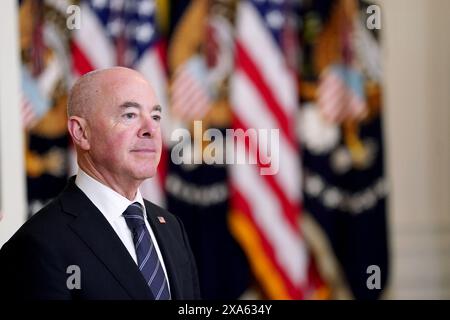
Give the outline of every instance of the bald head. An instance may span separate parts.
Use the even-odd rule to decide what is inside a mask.
[[[145,80],[141,74],[135,70],[123,67],[113,67],[111,68],[95,70],[85,74],[76,81],[69,93],[67,108],[68,117],[73,116],[88,118],[93,108],[99,103],[99,99],[104,100],[108,95],[108,90],[113,83],[122,81],[126,81],[131,78]]]

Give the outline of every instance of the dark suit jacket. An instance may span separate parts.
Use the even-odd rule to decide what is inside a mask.
[[[72,176],[66,188],[58,197],[27,221],[0,250],[0,298],[12,299],[153,299],[152,294],[136,264],[104,216],[76,185]],[[144,199],[149,222],[154,232],[164,260],[170,285],[172,299],[200,299],[197,271],[192,252],[183,226],[178,217]],[[76,271],[68,267],[72,265],[79,266],[81,289],[68,289],[73,287]],[[159,221],[158,216],[165,218],[165,224]]]

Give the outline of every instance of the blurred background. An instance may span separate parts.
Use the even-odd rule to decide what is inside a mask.
[[[139,70],[154,86],[163,109],[163,153],[157,176],[143,183],[141,190],[144,197],[168,209],[183,220],[199,269],[202,295],[206,299],[450,299],[450,37],[449,0],[296,0],[193,0],[189,1],[113,0],[70,1],[66,0],[7,0],[0,3],[0,247],[27,220],[61,191],[70,175],[77,174],[76,157],[66,129],[66,95],[76,79],[90,70],[120,65]],[[264,163],[238,165],[212,163],[211,159],[225,155],[225,145],[216,144],[212,154],[209,141],[194,133],[195,120],[201,120],[201,133],[212,128],[224,134],[227,129],[279,129],[279,171],[274,175],[260,175]],[[198,148],[186,148],[183,157],[203,153],[202,163],[176,165],[171,159],[171,150],[178,141],[170,138],[176,128],[187,128]],[[253,151],[244,145],[239,151],[250,157]]]

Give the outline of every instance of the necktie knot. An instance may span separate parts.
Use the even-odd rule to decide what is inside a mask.
[[[128,206],[128,207],[123,214],[124,217],[129,228],[134,231],[140,228],[145,225],[145,221],[143,209],[140,203],[136,202],[135,202]]]

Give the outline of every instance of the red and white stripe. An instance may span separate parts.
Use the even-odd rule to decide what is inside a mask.
[[[258,255],[253,256],[248,247],[246,251],[250,256],[251,263],[256,269],[260,263],[267,263],[271,266],[267,270],[271,270],[277,274],[256,274],[263,287],[270,298],[297,299],[305,297],[308,283],[309,256],[298,224],[301,207],[301,175],[298,145],[294,133],[294,121],[298,106],[297,82],[295,76],[288,67],[285,58],[265,26],[260,16],[250,2],[240,2],[237,17],[236,62],[235,71],[231,79],[231,102],[234,119],[234,128],[249,129],[280,129],[279,151],[273,151],[279,158],[279,172],[274,175],[261,175],[259,170],[263,165],[240,164],[231,166],[231,176],[233,212],[246,217],[253,225],[254,233],[259,237],[256,241],[263,250],[264,257]],[[239,152],[252,152],[244,145],[238,145]]]
[[[81,2],[80,7],[82,14],[81,26],[80,29],[76,30],[72,44],[73,70],[76,76],[80,76],[95,69],[100,69],[110,67],[116,65],[116,49],[107,34],[105,29],[102,25],[98,18],[86,2]]]
[[[36,115],[34,111],[33,107],[26,97],[22,93],[21,98],[21,108],[22,124],[24,129],[29,129],[36,123],[37,119]]]
[[[346,119],[358,119],[363,117],[367,111],[367,106],[365,101],[354,92],[351,87],[348,86],[343,78],[332,68],[328,68],[322,73],[318,88],[318,106],[321,113],[326,120],[331,123],[341,123]]]
[[[318,106],[321,113],[325,119],[329,122],[333,123],[337,123],[342,121],[346,115],[346,109],[345,105],[346,93],[345,83],[341,80],[339,76],[333,72],[325,71],[322,75],[319,83],[318,90]]]
[[[172,114],[179,119],[188,122],[195,120],[201,120],[208,111],[211,102],[209,96],[208,90],[202,82],[195,76],[194,71],[189,68],[189,62],[186,62],[178,67],[174,74],[171,86],[171,102]]]

